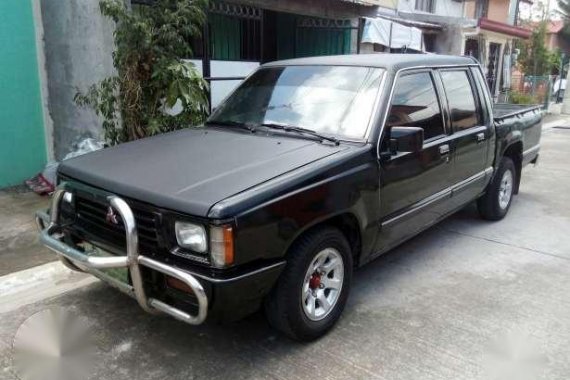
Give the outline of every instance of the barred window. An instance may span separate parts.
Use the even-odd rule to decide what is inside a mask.
[[[431,13],[435,12],[434,11],[435,0],[416,0],[415,7],[416,10]]]

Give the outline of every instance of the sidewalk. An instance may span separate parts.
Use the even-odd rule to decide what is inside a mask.
[[[570,115],[561,114],[561,104],[552,104],[549,110],[549,113],[545,114],[543,122],[543,131],[547,130],[554,127],[567,125],[570,126]]]
[[[38,243],[38,234],[34,220],[34,214],[36,210],[48,207],[49,197],[42,197],[32,192],[28,192],[22,188],[13,188],[0,191],[0,276],[10,273],[37,266],[55,260],[55,256]]]

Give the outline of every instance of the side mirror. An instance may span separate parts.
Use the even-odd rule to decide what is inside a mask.
[[[399,152],[408,152],[417,153],[423,148],[424,138],[424,132],[422,128],[417,127],[395,126],[389,130],[389,149],[391,154],[393,155]]]

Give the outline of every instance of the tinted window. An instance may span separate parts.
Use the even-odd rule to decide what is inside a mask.
[[[479,125],[479,119],[473,91],[469,80],[467,71],[443,71],[441,74],[450,109],[452,126],[456,131],[470,128]]]
[[[431,76],[428,72],[409,75],[399,78],[396,83],[391,107],[387,123],[388,126],[407,126],[420,127],[424,129],[424,138],[428,139],[439,135],[444,134],[444,130],[440,106]]]
[[[209,119],[210,123],[247,123],[251,124],[276,123],[308,128],[322,133],[338,135],[354,138],[364,138],[371,117],[384,70],[377,68],[341,66],[289,66],[260,69],[239,86],[237,90],[227,99]]]

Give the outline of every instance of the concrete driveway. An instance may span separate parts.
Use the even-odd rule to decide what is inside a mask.
[[[231,325],[191,327],[168,318],[145,315],[135,302],[98,282],[92,283],[81,275],[64,275],[64,279],[45,286],[71,290],[54,298],[44,295],[27,303],[13,295],[5,299],[5,311],[0,314],[1,378],[16,378],[11,371],[10,344],[16,329],[28,316],[53,305],[63,305],[88,318],[96,335],[99,360],[93,378],[106,379],[409,379],[491,379],[499,369],[516,368],[532,379],[569,379],[570,373],[570,129],[551,128],[544,133],[540,165],[524,170],[521,190],[505,220],[493,224],[480,220],[474,207],[470,207],[358,271],[349,303],[339,324],[329,335],[312,344],[301,344],[290,341],[271,330],[260,313]]]
[[[24,192],[21,187],[7,190],[0,190],[0,276],[46,263],[54,260],[53,255],[48,255],[49,249],[38,246],[38,235],[34,220],[34,214],[35,210],[47,208],[49,203],[48,196],[41,197],[31,192]]]

